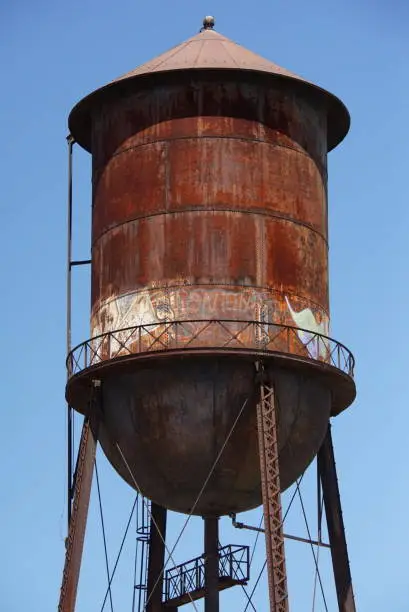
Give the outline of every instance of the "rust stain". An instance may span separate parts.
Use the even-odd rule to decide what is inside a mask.
[[[322,112],[294,93],[285,95],[281,86],[265,89],[260,84],[209,82],[204,79],[186,87],[185,83],[176,86],[139,93],[103,107],[95,118],[94,131],[92,316],[98,330],[105,331],[100,313],[110,301],[139,292],[161,290],[177,295],[182,285],[194,294],[203,289],[222,296],[225,290],[238,294],[248,287],[258,299],[258,310],[271,301],[276,305],[268,310],[269,322],[293,323],[285,298],[290,296],[295,308],[311,310],[319,320],[328,316],[326,189],[326,131]],[[223,318],[227,312],[214,301],[211,316]],[[202,306],[202,317],[210,315]]]
[[[219,445],[254,386],[254,363],[239,356],[221,354],[226,342],[253,355],[267,346],[288,361],[286,369],[267,364],[280,396],[279,437],[282,486],[287,488],[312,460],[324,436],[331,408],[330,386],[296,368],[300,357],[328,365],[328,345],[310,342],[311,337],[329,330],[327,227],[327,110],[316,95],[291,82],[250,73],[193,72],[152,75],[101,98],[92,109],[93,201],[92,246],[92,335],[106,334],[101,341],[95,338],[92,365],[110,372],[104,381],[104,421],[101,437],[105,453],[124,479],[130,481],[111,440],[120,440],[144,494],[164,506],[188,513],[197,493],[196,485],[207,473]],[[254,405],[246,413],[196,511],[200,514],[219,514],[248,509],[260,504],[260,481]],[[194,347],[187,360],[176,356],[171,349]],[[128,355],[142,360],[141,365],[114,359]],[[155,362],[155,347],[169,356]],[[244,320],[258,322],[248,328],[238,323]],[[201,321],[216,321],[205,329]],[[149,353],[149,366],[142,365]]]

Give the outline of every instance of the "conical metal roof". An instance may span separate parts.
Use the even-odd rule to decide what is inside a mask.
[[[306,82],[300,77],[236,43],[212,29],[206,29],[164,53],[120,77],[112,82],[116,82],[126,79],[146,74],[179,70],[202,69],[233,69],[259,71],[300,80]]]
[[[69,128],[72,135],[79,144],[89,151],[91,146],[91,117],[94,106],[100,103],[103,96],[113,89],[149,76],[149,75],[162,74],[178,71],[197,71],[210,70],[249,71],[264,74],[275,79],[284,79],[302,84],[306,89],[315,90],[321,97],[327,108],[328,132],[328,151],[333,148],[342,141],[349,129],[350,119],[348,111],[344,105],[337,97],[323,89],[234,42],[211,28],[205,28],[199,33],[166,52],[125,74],[90,94],[80,101],[72,110],[69,117]]]

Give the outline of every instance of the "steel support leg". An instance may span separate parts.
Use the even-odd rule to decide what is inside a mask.
[[[330,425],[318,455],[318,468],[321,480],[330,546],[339,608],[339,612],[355,612],[355,606],[346,540],[340,498],[332,440]]]
[[[219,519],[216,517],[206,517],[204,520],[204,533],[205,555],[205,612],[219,612],[219,549],[218,526]]]
[[[62,583],[58,608],[59,612],[74,612],[77,593],[88,512],[96,451],[98,422],[101,400],[101,389],[98,385],[99,381],[95,381],[96,385],[93,390],[93,395],[90,408],[90,416],[84,422],[80,441],[73,499],[73,504],[66,547],[66,552]]]
[[[165,559],[165,545],[166,533],[167,511],[166,509],[152,502],[151,507],[151,513],[148,566],[147,587],[147,595],[148,603],[146,607],[146,612],[162,612],[162,598],[164,575],[163,575]]]
[[[261,378],[260,400],[257,407],[258,434],[262,492],[264,511],[264,518],[267,558],[270,606],[270,612],[289,612],[288,600],[282,516],[281,496],[276,417],[276,407],[274,387],[269,385]]]

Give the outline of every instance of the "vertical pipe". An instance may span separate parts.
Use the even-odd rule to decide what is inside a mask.
[[[219,517],[206,517],[204,520],[204,537],[205,559],[205,612],[219,612],[219,554],[218,549],[219,545],[218,530]]]
[[[162,601],[164,574],[167,512],[166,509],[152,502],[151,505],[151,515],[150,528],[148,569],[147,584],[147,593],[148,603],[146,607],[146,612],[162,612],[163,608]]]
[[[72,204],[73,200],[72,193],[73,193],[72,186],[72,156],[74,140],[72,136],[68,134],[67,138],[68,150],[68,178],[67,219],[67,300],[66,323],[66,345],[67,355],[71,349],[71,272],[72,250]]]
[[[320,473],[328,531],[338,602],[339,612],[355,612],[355,605],[345,532],[335,462],[330,425],[323,443],[318,454],[318,468]]]
[[[67,251],[66,274],[66,351],[67,357],[71,349],[71,272],[72,250],[72,155],[74,140],[72,136],[68,134],[67,138],[68,150],[68,183],[67,212]],[[67,405],[67,510],[68,532],[70,527],[71,515],[72,488],[73,451],[72,447],[73,441],[73,427],[72,410],[71,406]]]

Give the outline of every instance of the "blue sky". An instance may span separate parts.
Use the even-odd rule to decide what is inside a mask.
[[[56,610],[64,554],[65,516],[65,367],[66,117],[73,104],[90,91],[196,33],[205,14],[215,14],[219,32],[339,95],[352,113],[350,136],[329,157],[330,253],[332,335],[350,347],[356,356],[358,397],[353,407],[332,423],[355,592],[359,612],[384,611],[403,612],[409,609],[408,562],[408,389],[407,384],[409,329],[405,322],[408,310],[408,114],[409,88],[407,74],[409,7],[401,0],[361,0],[293,2],[196,1],[154,2],[87,0],[66,2],[5,0],[0,4],[0,52],[2,87],[0,122],[2,140],[1,187],[1,222],[2,336],[0,401],[2,416],[0,523],[2,527],[0,570],[1,611]],[[102,543],[96,499],[93,494],[78,603],[78,611],[99,610],[105,584]],[[133,496],[100,456],[99,461],[111,559],[115,557]],[[310,550],[299,543],[287,545],[292,611],[301,612],[311,609],[313,570]],[[90,166],[88,155],[77,150],[75,161],[76,257],[87,258],[89,254]],[[88,274],[78,271],[74,286],[74,342],[88,336]],[[130,610],[132,586],[130,580],[134,542],[130,540],[114,591],[116,610]],[[201,520],[195,519],[174,556],[178,562],[201,553]],[[232,531],[226,519],[222,525],[222,542],[252,543],[255,535]],[[335,610],[328,553],[321,553],[329,610]],[[243,610],[246,602],[240,590],[223,594],[224,609]],[[287,529],[302,535],[306,534],[299,509],[294,506]],[[313,471],[306,479],[305,496],[313,520]],[[267,610],[264,582],[257,591],[256,609]],[[170,544],[175,540],[182,518],[171,517]],[[263,559],[261,542],[255,557],[254,578]],[[245,519],[254,524],[259,521],[259,510]],[[318,600],[317,612],[324,609]]]

